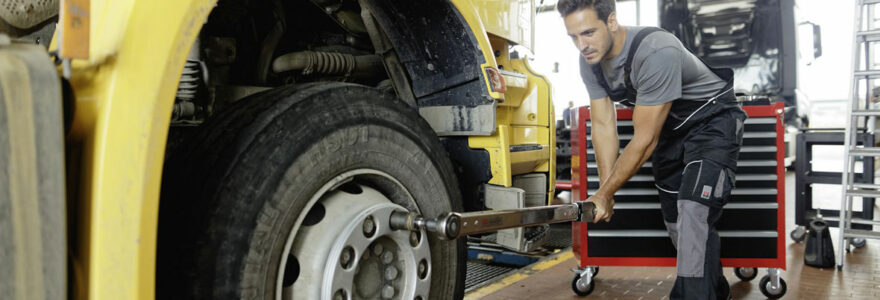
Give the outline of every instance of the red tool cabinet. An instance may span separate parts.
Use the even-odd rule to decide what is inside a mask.
[[[776,103],[771,105],[743,106],[749,118],[745,123],[744,137],[736,174],[736,186],[717,226],[721,240],[723,266],[742,268],[769,268],[771,273],[786,267],[785,228],[785,207],[783,121],[783,103]],[[675,250],[667,235],[651,173],[651,159],[649,159],[632,179],[615,194],[615,214],[610,223],[590,224],[583,222],[572,222],[572,249],[581,269],[594,266],[675,266]],[[583,201],[598,188],[598,177],[590,139],[590,112],[585,106],[572,113],[573,127],[571,132],[572,170],[571,190],[573,200]],[[618,132],[622,149],[632,136],[632,109],[618,109]]]

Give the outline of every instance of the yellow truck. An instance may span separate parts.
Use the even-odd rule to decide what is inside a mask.
[[[395,213],[408,212],[431,219],[448,213],[546,204],[553,196],[555,172],[555,129],[549,82],[531,68],[526,54],[533,44],[536,0],[0,0],[0,299],[234,299],[449,299],[463,296],[466,252],[464,240],[443,239],[423,229],[398,230],[389,223]]]

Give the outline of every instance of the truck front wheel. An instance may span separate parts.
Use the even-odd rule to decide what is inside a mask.
[[[465,248],[462,241],[442,241],[426,234],[391,230],[387,222],[392,211],[405,209],[433,217],[442,213],[461,209],[460,195],[449,159],[434,133],[415,111],[388,93],[356,84],[327,83],[277,89],[242,100],[206,124],[166,161],[160,212],[158,279],[158,298],[186,296],[195,298],[324,299],[390,298],[398,299],[461,298],[463,290]]]

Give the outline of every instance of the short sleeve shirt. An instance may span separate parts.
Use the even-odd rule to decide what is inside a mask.
[[[665,31],[650,33],[642,41],[634,55],[632,64],[631,81],[637,93],[635,104],[649,106],[662,104],[679,99],[704,101],[715,96],[727,83],[709,69],[702,61],[685,48],[675,36]],[[630,47],[636,34],[645,27],[635,27],[627,26],[625,44],[620,54],[609,60],[603,60],[599,63],[609,88],[613,91],[625,91],[624,74],[624,67]],[[609,95],[599,83],[590,66],[579,56],[581,76],[591,99],[597,99]]]

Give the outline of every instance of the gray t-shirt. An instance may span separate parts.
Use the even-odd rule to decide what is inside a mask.
[[[667,32],[654,32],[644,38],[635,53],[632,64],[631,81],[637,92],[636,105],[660,105],[677,99],[696,100],[706,100],[714,96],[725,86],[726,82],[713,73],[702,61],[686,49],[675,36]],[[600,64],[610,89],[625,91],[624,74],[624,67],[629,50],[635,36],[643,27],[626,26],[626,38],[624,46],[620,54],[609,60],[602,60]],[[579,56],[581,76],[592,100],[609,96],[598,82],[591,67]]]

